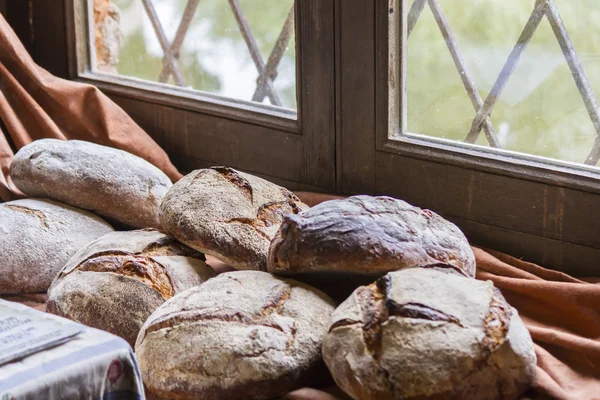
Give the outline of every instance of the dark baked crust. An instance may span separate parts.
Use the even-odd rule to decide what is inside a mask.
[[[268,272],[285,275],[299,273],[333,271],[374,276],[380,276],[390,271],[411,267],[430,265],[438,263],[454,266],[469,276],[474,276],[475,270],[474,255],[465,236],[456,226],[433,212],[414,207],[403,201],[387,197],[355,196],[346,199],[327,201],[297,215],[291,214],[286,216],[269,249]]]

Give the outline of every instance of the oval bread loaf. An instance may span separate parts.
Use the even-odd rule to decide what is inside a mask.
[[[99,329],[105,330],[122,337],[133,346],[139,330],[149,315],[164,302],[179,292],[200,284],[215,275],[214,271],[204,263],[204,255],[153,229],[123,232],[115,232],[105,235],[91,243],[73,256],[56,277],[48,293],[47,309],[50,312]]]
[[[166,398],[189,399],[270,399],[284,394],[324,372],[320,351],[321,342],[334,307],[333,302],[325,294],[296,281],[279,279],[267,273],[258,271],[236,271],[222,274],[199,286],[177,295],[158,308],[145,323],[137,339],[136,354],[145,384],[153,394]]]
[[[156,167],[143,159],[127,152],[117,149],[88,142],[75,140],[65,141],[54,139],[43,139],[32,142],[19,150],[12,161],[10,173],[14,183],[26,195],[36,197],[47,197],[89,210],[122,223],[139,228],[158,227],[158,210],[162,199],[172,184],[169,178]]]
[[[415,268],[392,272],[371,285],[358,288],[333,314],[332,321],[323,343],[323,357],[336,383],[353,398],[363,400],[421,399],[502,400],[517,399],[532,381],[536,365],[536,358],[532,340],[516,310],[511,307],[490,281],[482,282],[439,269],[425,269]]]
[[[468,276],[475,276],[475,259],[467,239],[458,227],[431,211],[418,208],[403,201],[384,196],[376,197],[360,195],[338,200],[327,201],[300,213],[286,215],[280,228],[273,240],[269,250],[268,271],[275,274],[288,275],[312,273],[338,273],[377,276],[399,269],[442,263],[454,266]]]
[[[266,263],[269,246],[283,219],[284,215],[297,213],[307,208],[295,195],[286,189],[257,177],[225,167],[214,167],[207,169],[197,170],[184,177],[169,190],[160,208],[160,220],[162,229],[184,243],[206,254],[212,255],[237,269],[266,270]]]
[[[111,226],[100,218],[86,211],[54,201],[38,199],[25,199],[0,203],[0,294],[37,293],[46,292],[53,279],[73,254],[88,243],[113,230]]]

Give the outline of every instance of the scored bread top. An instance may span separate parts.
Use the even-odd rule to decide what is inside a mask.
[[[266,270],[266,258],[271,240],[277,231],[285,215],[297,213],[308,208],[289,190],[252,175],[241,172],[225,167],[213,167],[208,169],[197,170],[184,177],[169,190],[160,208],[160,220],[162,229],[193,248],[216,257],[238,269]]]
[[[171,258],[185,257],[205,261],[204,255],[180,243],[176,240],[153,229],[120,232],[113,232],[94,241],[83,248],[71,258],[57,276],[53,285],[59,282],[74,271],[89,272],[107,272],[124,276],[137,280],[158,291],[165,300],[173,296],[177,290],[177,278],[196,281],[201,284],[201,277],[208,279],[206,273],[211,271],[209,267],[193,269],[201,276],[195,276],[190,272],[177,267],[171,268]],[[186,272],[185,276],[181,275]]]
[[[356,397],[367,399],[414,399],[419,398],[494,399],[517,398],[530,382],[535,370],[536,360],[532,340],[518,314],[506,301],[498,289],[489,281],[483,282],[440,270],[413,268],[389,273],[371,285],[360,287],[334,312],[329,330],[324,340],[323,356],[337,384]],[[355,382],[369,382],[359,386]]]

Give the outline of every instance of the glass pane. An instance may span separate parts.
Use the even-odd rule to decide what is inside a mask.
[[[597,23],[600,9],[594,0],[555,0],[533,12],[537,2],[533,0],[415,0],[407,0],[408,21],[417,19],[412,30],[409,22],[406,69],[407,101],[407,125],[401,131],[504,149],[567,161],[597,165],[594,144],[600,125],[600,114],[594,93],[600,93],[600,27]],[[473,123],[484,100],[489,111]],[[518,40],[524,31],[533,33],[528,37]],[[422,13],[417,13],[419,2],[423,4]],[[570,52],[567,48],[572,44],[575,50]]]
[[[293,0],[274,1],[270,0],[90,0],[94,5],[96,65],[98,71],[191,88],[231,98],[268,104],[290,109],[296,109],[296,86]]]

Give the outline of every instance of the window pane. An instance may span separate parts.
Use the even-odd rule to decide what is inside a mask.
[[[408,35],[406,80],[407,90],[407,125],[402,131],[498,148],[579,163],[597,164],[595,140],[600,129],[600,114],[595,96],[600,90],[600,26],[597,22],[600,15],[600,8],[594,0],[556,0],[545,2],[530,0],[407,0]],[[476,114],[484,102],[487,112]]]
[[[199,90],[235,99],[260,102],[291,109],[296,109],[295,52],[293,0],[274,1],[270,0],[90,0],[94,5],[94,18],[96,26],[96,70],[156,82],[161,82]]]

